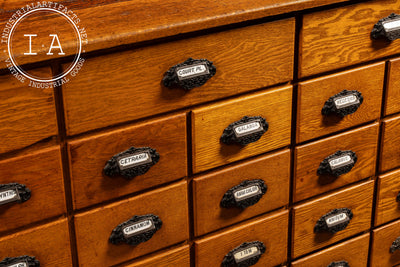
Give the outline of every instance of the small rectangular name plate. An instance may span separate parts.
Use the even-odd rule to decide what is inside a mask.
[[[234,132],[236,136],[236,137],[240,137],[248,135],[254,133],[263,131],[263,129],[260,121],[258,120],[254,120],[256,121],[252,121],[234,126]]]
[[[126,238],[128,238],[156,228],[155,227],[153,221],[150,219],[144,219],[146,220],[139,221],[124,228],[123,229],[123,233]]]
[[[143,152],[134,153],[136,154],[126,156],[122,156],[117,159],[118,164],[121,170],[127,169],[130,168],[152,162],[151,156],[149,152],[145,151],[141,151]]]
[[[209,74],[209,70],[207,64],[205,63],[200,63],[198,64],[197,64],[186,66],[181,67],[176,70],[177,75],[179,80],[183,80],[188,79],[199,76],[207,74]]]
[[[327,226],[330,227],[341,224],[348,221],[349,219],[346,213],[339,213],[341,214],[334,215],[325,219]]]
[[[0,205],[6,204],[7,203],[19,201],[20,199],[19,193],[17,188],[10,188],[8,189],[0,190]]]
[[[251,185],[251,186],[236,190],[235,192],[234,190],[234,197],[236,201],[240,201],[254,196],[259,194],[261,191],[259,186],[255,185]]]
[[[236,263],[239,263],[244,261],[250,258],[260,255],[260,252],[257,246],[253,246],[253,247],[246,248],[238,252],[237,252],[233,255]]]
[[[329,164],[332,170],[335,169],[348,165],[355,162],[353,160],[350,155],[345,155],[340,157],[334,158],[329,160]]]
[[[389,21],[382,22],[382,26],[384,27],[385,32],[391,32],[395,31],[400,30],[400,18],[396,18],[396,19]]]
[[[27,262],[26,261],[23,261],[16,263],[6,266],[9,267],[27,267],[29,266]]]
[[[345,96],[343,96],[335,98],[334,101],[336,108],[339,109],[347,107],[353,105],[358,104],[360,103],[358,98],[353,94]]]

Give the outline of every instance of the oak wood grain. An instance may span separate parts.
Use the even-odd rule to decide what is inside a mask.
[[[375,225],[380,225],[395,219],[400,218],[400,204],[395,200],[400,191],[400,170],[396,170],[396,171],[382,175],[377,179],[377,195],[376,204],[375,221]]]
[[[390,248],[392,244],[400,235],[400,221],[396,221],[386,225],[377,229],[373,229],[372,237],[373,243],[371,247],[371,255],[370,262],[371,266],[375,267],[396,266],[400,263],[400,253],[396,252],[392,254],[390,252]]]
[[[299,201],[357,181],[375,175],[376,158],[378,147],[378,140],[379,124],[375,123],[357,129],[334,136],[296,147],[295,152],[294,201]],[[324,159],[339,150],[350,150],[356,153],[358,159],[355,165],[350,172],[342,175],[337,178],[326,175],[319,175],[317,171],[320,164]]]
[[[134,263],[123,266],[126,267],[146,267],[150,266],[165,267],[173,266],[182,267],[190,267],[190,249],[189,244],[181,247],[173,249],[169,249],[168,251],[158,254],[159,255],[149,257],[143,260],[138,261]]]
[[[400,116],[396,116],[391,118],[385,119],[382,124],[382,135],[381,148],[380,146],[381,151],[380,155],[381,155],[379,163],[379,168],[380,172],[384,172],[397,167],[400,166],[400,149],[399,151],[400,143],[400,135],[398,134],[400,131]]]
[[[297,142],[301,142],[341,130],[373,120],[380,117],[385,67],[385,62],[379,63],[331,75],[300,83],[298,91],[297,126],[297,135],[296,133]],[[363,102],[355,113],[346,116],[342,119],[334,115],[326,116],[321,113],[322,108],[327,100],[345,89],[348,90],[356,90],[362,94],[363,98]]]
[[[272,90],[265,91],[227,101],[223,101],[210,105],[192,110],[192,136],[193,170],[195,173],[209,169],[229,163],[288,145],[290,143],[291,123],[292,87],[287,86]],[[230,145],[224,144],[220,142],[220,138],[225,128],[231,124],[243,118],[245,116],[260,116],[266,119],[269,125],[268,131],[256,142],[243,146],[234,144]]]
[[[196,241],[194,242],[195,250],[195,265],[199,267],[210,266],[220,266],[223,260],[225,255],[238,246],[245,242],[259,241],[263,242],[266,247],[266,251],[259,260],[256,266],[272,267],[284,263],[287,257],[287,237],[288,215],[288,211],[281,211],[273,214],[227,230]]]
[[[187,182],[180,182],[175,184],[142,194],[135,197],[117,202],[76,215],[75,220],[76,234],[79,262],[81,267],[88,266],[111,266],[129,260],[183,241],[189,238],[187,190]],[[118,225],[128,220],[135,215],[145,215],[148,214],[153,214],[158,216],[163,222],[161,229],[157,231],[151,239],[136,246],[131,246],[127,244],[114,245],[108,241],[111,231]]]
[[[292,242],[292,257],[296,258],[302,255],[317,249],[325,247],[331,244],[351,236],[369,229],[371,225],[371,219],[374,184],[373,180],[347,188],[341,191],[326,195],[322,197],[300,205],[293,207]],[[351,209],[353,213],[353,217],[346,229],[340,231],[335,234],[325,233],[314,233],[314,227],[319,218],[335,208],[347,208]]]
[[[117,130],[110,131],[68,142],[68,146],[73,190],[73,199],[74,207],[78,209],[107,200],[111,199],[185,177],[187,173],[186,130],[186,114],[179,114],[173,116],[160,118],[131,126]],[[160,160],[145,174],[137,176],[130,180],[120,177],[108,177],[103,173],[103,169],[107,161],[114,155],[126,150],[132,146],[137,147],[150,147],[156,150],[160,155]]]
[[[386,95],[385,100],[385,115],[389,115],[400,111],[400,58],[390,60],[388,64],[389,65],[388,70],[388,78]]]
[[[194,227],[195,235],[202,235],[209,232],[232,224],[240,221],[286,205],[289,201],[290,160],[290,150],[283,150],[283,151],[265,156],[214,172],[204,175],[193,180],[194,214]],[[238,208],[220,208],[220,202],[226,191],[246,180],[253,180],[255,179],[262,179],[267,186],[267,191],[257,204],[243,210]]]

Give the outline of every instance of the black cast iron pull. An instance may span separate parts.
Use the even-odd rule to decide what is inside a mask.
[[[224,130],[222,135],[220,139],[221,143],[230,144],[236,143],[244,146],[251,143],[258,141],[267,130],[269,126],[265,119],[259,116],[249,117],[245,115],[242,119],[231,124],[226,128]]]
[[[0,267],[40,267],[40,262],[34,257],[24,255],[26,256],[12,257],[14,258],[10,257],[4,258],[0,263]]]
[[[357,161],[357,157],[356,153],[350,150],[342,151],[340,150],[335,153],[327,157],[321,162],[317,172],[320,175],[330,175],[338,177],[351,171]]]
[[[393,254],[396,250],[400,250],[400,237],[398,237],[392,244],[390,248],[390,253]]]
[[[165,73],[162,81],[165,87],[172,87],[176,86],[188,91],[196,87],[199,87],[205,84],[210,78],[214,76],[216,72],[216,67],[212,64],[214,63],[205,59],[195,59],[189,58],[184,62],[176,65],[172,67]]]
[[[393,13],[389,15],[389,16],[379,20],[374,26],[374,27],[371,32],[371,37],[374,39],[386,38],[388,41],[392,41],[400,38],[400,15]]]
[[[24,185],[22,184],[14,183],[10,183],[8,184],[0,184],[0,206],[11,202],[22,203],[30,199],[31,195],[31,190]]]
[[[343,230],[347,227],[353,217],[353,213],[352,213],[351,209],[345,208],[341,208],[339,209],[335,209],[324,215],[318,220],[314,228],[314,232],[316,233],[325,232],[333,233],[333,234]]]
[[[357,111],[363,101],[363,97],[361,93],[356,90],[343,90],[343,91],[329,98],[325,103],[321,111],[322,115],[329,115],[333,114],[338,116],[342,118],[347,115],[349,115]]]
[[[267,191],[267,187],[264,181],[259,179],[254,180],[246,180],[228,190],[224,195],[219,205],[224,208],[230,208],[237,207],[243,209],[251,206],[256,204],[262,197]]]
[[[330,263],[327,267],[350,267],[349,263],[346,261],[340,261],[338,262],[334,262]]]
[[[400,192],[399,192],[396,197],[396,201],[399,202],[400,202]]]
[[[131,179],[139,175],[143,175],[154,165],[159,161],[160,156],[155,149],[148,147],[144,147],[138,148],[132,147],[127,150],[122,152],[115,155],[109,160],[107,162],[104,168],[104,174],[111,177],[115,176],[120,175],[125,178]]]
[[[118,244],[124,242],[130,245],[135,246],[139,244],[147,241],[160,229],[162,225],[162,221],[157,215],[150,214],[138,216],[136,215],[129,220],[118,225],[112,232],[109,238],[109,242],[113,244]]]
[[[224,258],[221,265],[223,267],[245,267],[255,265],[259,260],[261,256],[265,253],[266,249],[265,245],[259,241],[255,241],[251,242],[247,242],[243,243],[239,246],[229,252]]]

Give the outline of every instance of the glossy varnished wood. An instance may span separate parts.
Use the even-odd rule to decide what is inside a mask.
[[[264,24],[241,28],[142,48],[120,53],[108,55],[87,60],[79,75],[69,82],[64,88],[65,114],[67,122],[67,133],[71,135],[93,129],[185,107],[196,104],[287,81],[292,79],[294,35],[294,19],[288,19]],[[161,82],[165,72],[174,65],[184,62],[189,57],[196,59],[203,58],[213,61],[217,69],[216,75],[204,85],[187,92],[181,89],[172,89],[164,87]]]
[[[154,256],[151,256],[147,258],[124,266],[125,267],[150,267],[148,266],[167,267],[173,266],[182,267],[190,267],[190,249],[188,244],[184,246],[173,249],[170,249],[165,252],[160,253]]]
[[[369,243],[370,237],[370,233],[363,235],[344,242],[321,251],[306,257],[300,259],[293,262],[291,266],[293,267],[328,266],[330,263],[335,262],[345,261],[352,267],[366,267],[368,263]]]
[[[267,151],[285,146],[290,143],[291,123],[292,87],[284,87],[277,89],[269,90],[227,101],[223,101],[196,109],[192,110],[192,139],[193,161],[193,170],[195,173],[262,153]],[[220,142],[220,138],[225,128],[229,126],[230,124],[239,120],[245,116],[262,116],[269,124],[269,129],[259,140],[244,147],[236,144],[227,145]]]
[[[376,119],[380,117],[385,67],[385,63],[381,62],[376,64],[360,68],[331,75],[300,83],[298,91],[298,110],[296,136],[297,142],[301,142],[318,137],[340,130]],[[322,115],[321,111],[326,101],[331,97],[345,90],[357,90],[363,95],[363,102],[355,113],[346,116],[342,119],[334,115]]]
[[[111,199],[178,179],[187,176],[186,130],[186,113],[172,116],[156,119],[117,130],[102,133],[69,142],[68,147],[69,151],[73,191],[73,197],[74,207],[78,209],[84,207],[103,201]],[[120,177],[108,177],[103,173],[103,169],[106,163],[112,156],[126,150],[132,146],[137,147],[150,147],[157,150],[160,155],[160,160],[146,173],[130,180]]]
[[[377,193],[376,206],[375,221],[375,225],[380,225],[395,219],[400,218],[400,203],[396,201],[397,196],[400,192],[400,170],[396,170],[396,171],[382,175],[377,179]]]
[[[294,188],[294,201],[299,201],[357,181],[375,175],[376,155],[378,148],[378,140],[379,124],[375,123],[351,131],[313,142],[295,148],[295,165]],[[321,162],[327,157],[339,150],[350,150],[356,153],[358,159],[351,171],[338,177],[338,178],[326,175],[319,175],[317,171]]]
[[[293,209],[292,240],[292,257],[296,258],[302,255],[327,246],[338,241],[369,229],[371,225],[372,201],[373,197],[374,181],[370,180],[368,181],[322,197],[294,207]],[[335,208],[347,208],[351,209],[353,213],[353,217],[346,229],[340,231],[335,234],[325,233],[314,233],[314,227],[319,218]]]
[[[399,40],[390,43],[385,40],[377,40],[371,39],[370,34],[375,24],[381,19],[393,13],[400,13],[400,3],[396,0],[375,0],[343,7],[308,14],[303,16],[303,25],[300,37],[300,45],[299,72],[301,77],[303,77],[339,68],[398,53],[400,46]]]
[[[195,241],[195,265],[199,267],[220,266],[226,254],[236,247],[245,242],[259,241],[263,242],[266,247],[266,251],[255,266],[272,267],[285,262],[287,257],[287,241],[288,211],[282,211],[247,223],[210,236],[204,238],[199,240]]]
[[[398,59],[393,59],[389,61],[388,65],[388,79],[386,95],[385,102],[385,115],[389,115],[400,111],[400,58],[396,58]]]
[[[208,174],[194,179],[193,184],[194,210],[194,227],[195,235],[202,235],[209,232],[254,216],[286,205],[289,201],[290,160],[290,150],[285,150],[280,152],[265,156],[228,168]],[[220,208],[220,202],[226,191],[246,180],[253,180],[256,179],[262,179],[268,187],[266,194],[262,197],[258,203],[243,210],[238,208]]]
[[[79,214],[75,216],[75,223],[78,254],[80,266],[111,266],[129,260],[183,241],[189,238],[187,191],[187,182],[180,182],[175,184],[142,194],[135,197],[117,202]],[[131,246],[127,244],[113,245],[108,240],[112,230],[121,223],[125,222],[135,215],[145,215],[147,214],[153,214],[158,216],[163,222],[161,229],[157,231],[151,239],[136,246]]]
[[[371,247],[371,251],[370,266],[375,267],[398,266],[400,263],[400,254],[398,250],[391,254],[390,252],[390,248],[392,244],[400,235],[400,221],[396,221],[386,225],[377,229],[373,230],[372,237],[373,243]]]
[[[400,154],[399,150],[400,144],[400,134],[399,136],[400,128],[400,116],[396,116],[391,118],[385,119],[382,124],[382,130],[381,151],[381,155],[379,165],[380,172],[384,172],[397,167],[400,166]]]
[[[7,236],[0,238],[0,261],[6,257],[16,257],[25,255],[34,256],[40,261],[40,266],[45,267],[63,266],[68,267],[73,266],[71,256],[70,240],[67,219],[64,219],[57,221],[34,228],[29,229]]]

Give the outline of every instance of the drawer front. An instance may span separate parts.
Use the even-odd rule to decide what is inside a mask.
[[[385,102],[385,115],[389,115],[395,113],[400,112],[400,58],[398,58],[389,61],[388,73],[388,79],[386,95]]]
[[[66,108],[65,115],[67,122],[67,133],[72,135],[93,129],[185,107],[203,102],[217,99],[291,80],[292,76],[294,45],[294,19],[287,19],[274,22],[231,30],[137,49],[131,51],[109,55],[86,60],[84,67],[77,76],[65,85],[63,93]],[[188,58],[201,59],[207,59],[213,62],[217,70],[215,75],[201,87],[192,89],[188,92],[178,88],[171,89],[163,86],[161,82],[165,72],[173,66],[183,62]]]
[[[297,142],[301,142],[341,130],[373,120],[380,117],[385,66],[384,62],[328,76],[305,82],[299,83],[297,129]],[[352,106],[351,101],[348,107],[346,104],[340,105],[338,110],[335,109],[334,101],[345,100],[355,94],[344,93],[343,96],[334,96],[345,90],[351,91],[355,90],[361,93],[363,100],[359,107],[354,113],[350,114],[344,112]],[[331,100],[335,110],[327,108],[328,114],[324,116],[321,112],[327,100]],[[360,102],[359,98],[354,98],[354,102]],[[358,103],[353,103],[354,108]],[[336,113],[344,114],[344,118],[343,116]]]
[[[61,220],[14,234],[0,238],[0,261],[7,257],[32,256],[39,260],[42,267],[65,266],[72,266],[72,262],[71,253],[69,232],[68,227],[68,223],[66,219]]]
[[[159,119],[132,126],[127,128],[101,134],[78,140],[69,142],[68,147],[70,155],[70,162],[72,179],[74,207],[79,209],[90,205],[121,196],[147,188],[182,178],[187,175],[186,130],[186,114],[182,114],[160,119]],[[119,175],[111,177],[107,176],[103,170],[107,162],[115,155],[130,148],[131,147],[139,148],[142,147],[150,147],[156,150],[159,155],[159,161],[152,166],[146,173],[137,176],[131,179],[126,179]]]
[[[290,150],[285,150],[274,154],[261,157],[244,163],[202,176],[193,180],[194,209],[195,225],[195,235],[202,235],[209,232],[266,212],[283,206],[288,204],[289,200],[290,160]],[[244,205],[245,201],[252,204],[251,206],[235,206],[230,204],[221,208],[221,202],[224,197],[225,199],[224,203],[232,203],[228,195],[234,196],[234,192],[244,192],[243,190],[250,188],[255,185],[256,186],[258,194],[245,194],[242,199],[238,198],[240,205]],[[262,193],[261,186],[254,181],[261,179],[268,189],[261,198],[256,198]],[[247,180],[251,181],[254,183],[240,185]]]
[[[297,267],[321,266],[325,267],[330,265],[331,263],[344,261],[348,263],[352,267],[363,267],[367,266],[368,262],[369,243],[370,237],[369,233],[364,235],[354,238],[350,240],[311,255],[293,262],[291,267]]]
[[[22,83],[10,75],[0,76],[0,115],[0,141],[1,139],[0,153],[4,153],[9,151],[26,147],[49,137],[57,135],[56,113],[54,101],[53,88],[42,89],[29,87],[26,82]],[[49,68],[30,71],[30,73],[39,75],[45,73],[51,73]]]
[[[187,182],[181,182],[176,184],[146,193],[140,195],[129,199],[118,202],[80,214],[75,216],[75,223],[78,254],[80,266],[111,266],[146,254],[180,242],[189,238],[187,190]],[[152,214],[158,216],[162,223],[161,228],[155,232],[151,239],[135,246],[124,243],[116,245],[111,243],[109,239],[112,232],[118,225],[129,220],[136,215],[138,216]]]
[[[195,265],[199,267],[208,266],[220,266],[223,261],[225,256],[231,251],[245,242],[259,241],[263,243],[266,249],[255,266],[275,266],[286,262],[287,257],[288,211],[283,211],[251,222],[199,240],[195,241]]]
[[[293,236],[292,247],[292,257],[296,258],[317,249],[324,247],[351,236],[369,229],[371,224],[372,200],[373,196],[374,182],[370,180],[361,184],[327,195],[315,200],[294,207],[293,212],[293,225],[292,232]],[[314,232],[314,228],[319,220],[324,216],[335,209],[341,209],[343,208],[350,209],[353,214],[353,217],[345,229],[332,234],[328,231]]]
[[[377,123],[311,143],[301,146],[295,148],[295,173],[294,196],[294,201],[299,201],[357,181],[375,175],[375,169],[379,127]],[[331,155],[335,154],[338,150],[345,151],[352,151],[356,154],[357,158],[353,168],[348,172],[337,177],[333,175],[324,173],[318,174],[318,169],[324,164],[323,161]]]
[[[165,267],[173,266],[184,267],[190,267],[190,250],[189,245],[186,245],[175,249],[171,249],[165,252],[159,254],[155,256],[152,256],[143,260],[138,261],[132,264],[124,265],[126,267],[146,267],[150,266]]]
[[[290,144],[291,122],[292,87],[284,87],[278,89],[265,91],[236,99],[218,103],[193,110],[192,114],[193,168],[195,173],[216,167],[288,145]],[[229,144],[222,143],[220,139],[225,129],[229,127],[231,124],[241,120],[245,116],[253,117],[260,116],[265,119],[268,124],[268,129],[261,137],[258,141],[243,146],[235,143]]]
[[[66,209],[64,187],[61,163],[61,153],[59,147],[54,147],[21,156],[1,161],[0,162],[0,180],[1,192],[5,193],[10,192],[15,193],[16,185],[9,185],[17,183],[24,187],[17,187],[22,202],[8,202],[6,197],[2,198],[0,209],[0,232],[18,228],[25,225],[66,213]]]
[[[400,134],[399,136],[400,128],[400,116],[395,117],[383,120],[382,129],[382,137],[381,152],[380,165],[380,172],[384,172],[395,168],[400,166],[400,155],[399,151],[400,143]]]
[[[392,253],[390,251],[394,241],[400,236],[400,221],[396,221],[384,226],[377,229],[373,230],[372,237],[373,243],[371,249],[371,266],[377,267],[394,266],[398,266],[400,263],[400,251],[396,250]]]
[[[396,0],[375,0],[337,8],[304,15],[303,20],[303,25],[300,37],[300,51],[299,68],[300,76],[303,77],[340,68],[347,66],[398,53],[400,46],[399,39],[390,43],[384,39],[375,40],[371,38],[371,32],[375,25],[379,20],[388,16],[392,13],[400,13],[400,3]]]
[[[376,202],[376,206],[375,225],[379,225],[390,221],[395,219],[400,218],[400,211],[399,207],[400,197],[400,170],[399,170],[380,176],[377,180],[378,186],[377,190],[378,190]],[[399,195],[399,201],[397,199]]]

